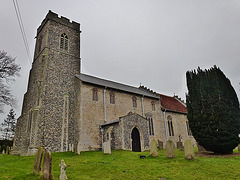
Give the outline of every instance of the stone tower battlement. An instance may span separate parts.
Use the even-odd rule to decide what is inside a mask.
[[[37,31],[37,35],[39,34],[42,29],[45,25],[48,20],[51,20],[56,21],[56,22],[66,26],[73,29],[78,31],[81,32],[80,29],[80,24],[74,21],[71,22],[68,18],[62,16],[60,17],[59,18],[58,14],[55,13],[50,10],[49,11],[45,18],[42,22],[40,26],[38,27]]]

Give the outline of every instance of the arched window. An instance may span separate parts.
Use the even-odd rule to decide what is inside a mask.
[[[60,38],[60,48],[66,50],[68,50],[68,38],[66,34],[64,33],[63,33]]]
[[[115,104],[115,93],[114,92],[110,92],[110,102],[111,104]]]
[[[174,133],[172,121],[172,117],[169,115],[167,118],[168,122],[169,136],[174,136]]]
[[[134,109],[135,108],[137,108],[137,100],[136,96],[133,96],[132,99]]]
[[[97,88],[93,88],[93,101],[98,101],[98,92]]]
[[[151,103],[152,107],[152,111],[155,111],[155,102],[153,100]]]
[[[153,121],[154,120],[150,117],[146,119],[150,120],[149,121],[149,135],[154,135]]]

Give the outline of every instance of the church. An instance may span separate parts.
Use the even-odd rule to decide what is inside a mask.
[[[21,115],[18,119],[16,129],[14,141],[14,154],[27,155],[34,154],[39,146],[41,146],[50,151],[55,152],[74,151],[74,152],[102,150],[104,142],[109,141],[112,149],[117,149],[137,151],[149,150],[149,140],[154,139],[165,146],[167,140],[171,140],[175,143],[180,140],[184,142],[187,138],[195,142],[194,138],[191,134],[188,123],[186,105],[176,96],[171,97],[155,92],[144,86],[135,87],[81,73],[80,70],[81,63],[80,52],[80,24],[70,20],[65,17],[59,17],[56,13],[49,11],[45,18],[37,30],[34,58],[30,72],[27,91],[24,96]]]

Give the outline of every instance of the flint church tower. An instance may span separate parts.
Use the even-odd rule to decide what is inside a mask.
[[[50,11],[49,12],[37,30],[36,43],[33,63],[30,73],[27,91],[24,97],[22,112],[18,122],[14,144],[14,148],[15,152],[18,152],[30,154],[34,153],[39,146],[43,146],[52,151],[68,151],[68,145],[76,143],[78,137],[73,135],[78,134],[78,125],[76,121],[77,112],[76,109],[78,106],[76,95],[78,92],[78,88],[75,75],[80,75],[80,24],[72,21],[64,17],[58,17],[58,15]]]

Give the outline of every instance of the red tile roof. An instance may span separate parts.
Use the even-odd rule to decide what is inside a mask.
[[[160,100],[162,108],[163,109],[176,112],[183,113],[187,113],[187,109],[185,105],[184,105],[178,100],[174,97],[172,97],[160,94]]]

